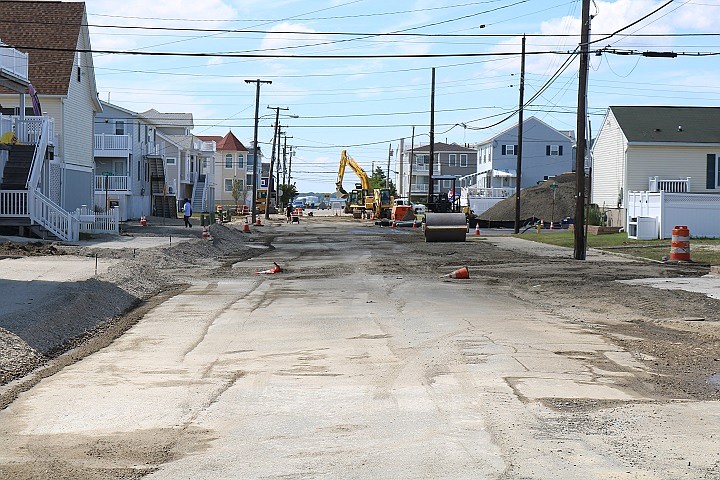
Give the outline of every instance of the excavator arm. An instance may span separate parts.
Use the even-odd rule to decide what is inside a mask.
[[[341,155],[336,187],[342,198],[347,198],[348,193],[342,186],[344,174],[347,165],[350,167],[360,180],[363,190],[370,190],[370,180],[365,171],[357,164],[353,158],[347,155],[347,151],[343,150]]]

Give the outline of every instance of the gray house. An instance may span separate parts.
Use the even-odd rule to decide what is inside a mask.
[[[436,142],[433,147],[433,153],[435,157],[435,162],[433,166],[433,176],[451,176],[458,179],[475,173],[477,164],[477,153],[475,149],[453,143],[451,144]],[[411,198],[420,198],[427,195],[429,183],[430,149],[429,144],[404,152],[408,159],[404,159],[408,166],[412,161],[412,174],[410,180],[410,191],[407,196]],[[441,180],[434,179],[433,193],[448,193],[452,187],[452,181],[447,179]],[[460,189],[460,184],[456,182],[456,188]]]
[[[575,143],[574,132],[557,130],[533,116],[523,121],[522,166],[522,175],[521,188],[529,187],[549,178],[572,170],[574,161],[573,148]],[[501,188],[516,187],[516,173],[518,145],[518,126],[515,125],[478,145],[476,180],[473,184],[480,188]]]

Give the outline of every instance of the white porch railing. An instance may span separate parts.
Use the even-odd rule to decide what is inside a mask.
[[[5,190],[0,192],[0,218],[5,217],[29,217],[27,196],[28,192],[25,190]]]
[[[37,143],[38,139],[43,128],[48,128],[48,142],[52,143],[54,136],[54,119],[48,117],[36,116],[29,116],[22,120],[17,116],[0,115],[0,136],[8,132],[14,132],[19,142],[31,144]],[[43,125],[45,122],[46,126]]]
[[[130,151],[130,139],[129,135],[94,134],[94,144],[95,156],[118,156],[127,157]]]
[[[165,142],[143,142],[143,155],[162,156],[165,154]]]
[[[38,117],[42,120],[37,127],[33,122],[27,125],[33,125],[33,131],[37,132],[35,140],[35,147],[29,177],[26,183],[27,190],[36,190],[39,184],[47,150],[49,143],[49,139],[52,138],[52,126],[54,125],[51,119],[44,117]]]
[[[427,193],[428,191],[428,184],[412,184],[410,190],[411,193]]]
[[[24,79],[28,79],[28,54],[9,47],[5,43],[0,42],[1,49],[0,62],[0,69],[6,70],[15,75]]]
[[[40,225],[63,241],[75,241],[79,240],[79,220],[71,214],[63,209],[41,193],[33,188],[28,191],[28,204],[31,220],[35,223]]]
[[[649,186],[648,191],[653,192],[658,192],[662,191],[670,193],[686,193],[690,191],[690,181],[691,177],[687,177],[683,179],[662,179],[657,176],[653,177],[649,177]]]
[[[469,195],[482,197],[489,198],[507,198],[513,196],[517,190],[515,188],[507,187],[467,187],[467,194]]]
[[[99,176],[95,176],[95,192],[106,192],[104,191],[114,192],[118,191],[125,192],[129,191],[129,176],[111,176],[101,175]]]
[[[83,233],[91,233],[98,234],[102,233],[119,235],[119,220],[120,216],[118,207],[113,207],[107,212],[97,213],[90,209],[86,206],[82,206],[75,211],[74,216],[79,220],[79,231]]]

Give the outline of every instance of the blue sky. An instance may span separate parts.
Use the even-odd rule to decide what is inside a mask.
[[[224,135],[230,128],[247,146],[253,135],[255,88],[244,79],[272,80],[261,88],[259,141],[266,146],[272,141],[274,114],[267,106],[288,108],[280,122],[296,149],[292,175],[300,191],[333,192],[341,150],[346,149],[368,172],[374,162],[386,169],[390,145],[394,151],[403,137],[408,148],[414,125],[416,145],[429,143],[431,68],[436,67],[435,140],[460,143],[477,143],[515,124],[517,117],[521,34],[528,34],[525,99],[531,99],[559,69],[579,42],[581,1],[513,0],[462,1],[290,0],[267,2],[255,0],[86,0],[93,50],[189,54],[156,56],[95,53],[94,60],[99,98],[134,111],[190,112],[194,115],[197,135]],[[720,52],[720,36],[696,35],[716,31],[714,19],[720,17],[720,0],[675,0],[643,21],[591,46],[593,50],[606,47],[618,51],[671,51],[687,54],[668,59],[606,53],[590,56],[589,102],[592,129],[597,130],[608,105],[686,105],[719,106],[718,57],[694,54]],[[527,107],[525,117],[533,115],[560,130],[575,130],[578,66],[576,60]],[[668,0],[594,1],[591,6],[593,40],[599,40],[649,14]],[[264,55],[246,59],[230,55]],[[435,55],[427,59],[406,55]],[[313,58],[309,57],[362,57],[367,58]]]

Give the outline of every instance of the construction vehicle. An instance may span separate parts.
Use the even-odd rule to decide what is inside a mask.
[[[352,213],[355,218],[360,218],[371,213],[377,218],[390,218],[393,202],[393,198],[389,189],[385,188],[372,189],[370,183],[370,179],[364,170],[353,158],[348,155],[346,150],[342,150],[336,184],[336,189],[342,198],[346,198],[345,213]],[[345,170],[348,165],[358,177],[361,183],[355,183],[355,189],[348,193],[343,187],[343,181]]]

